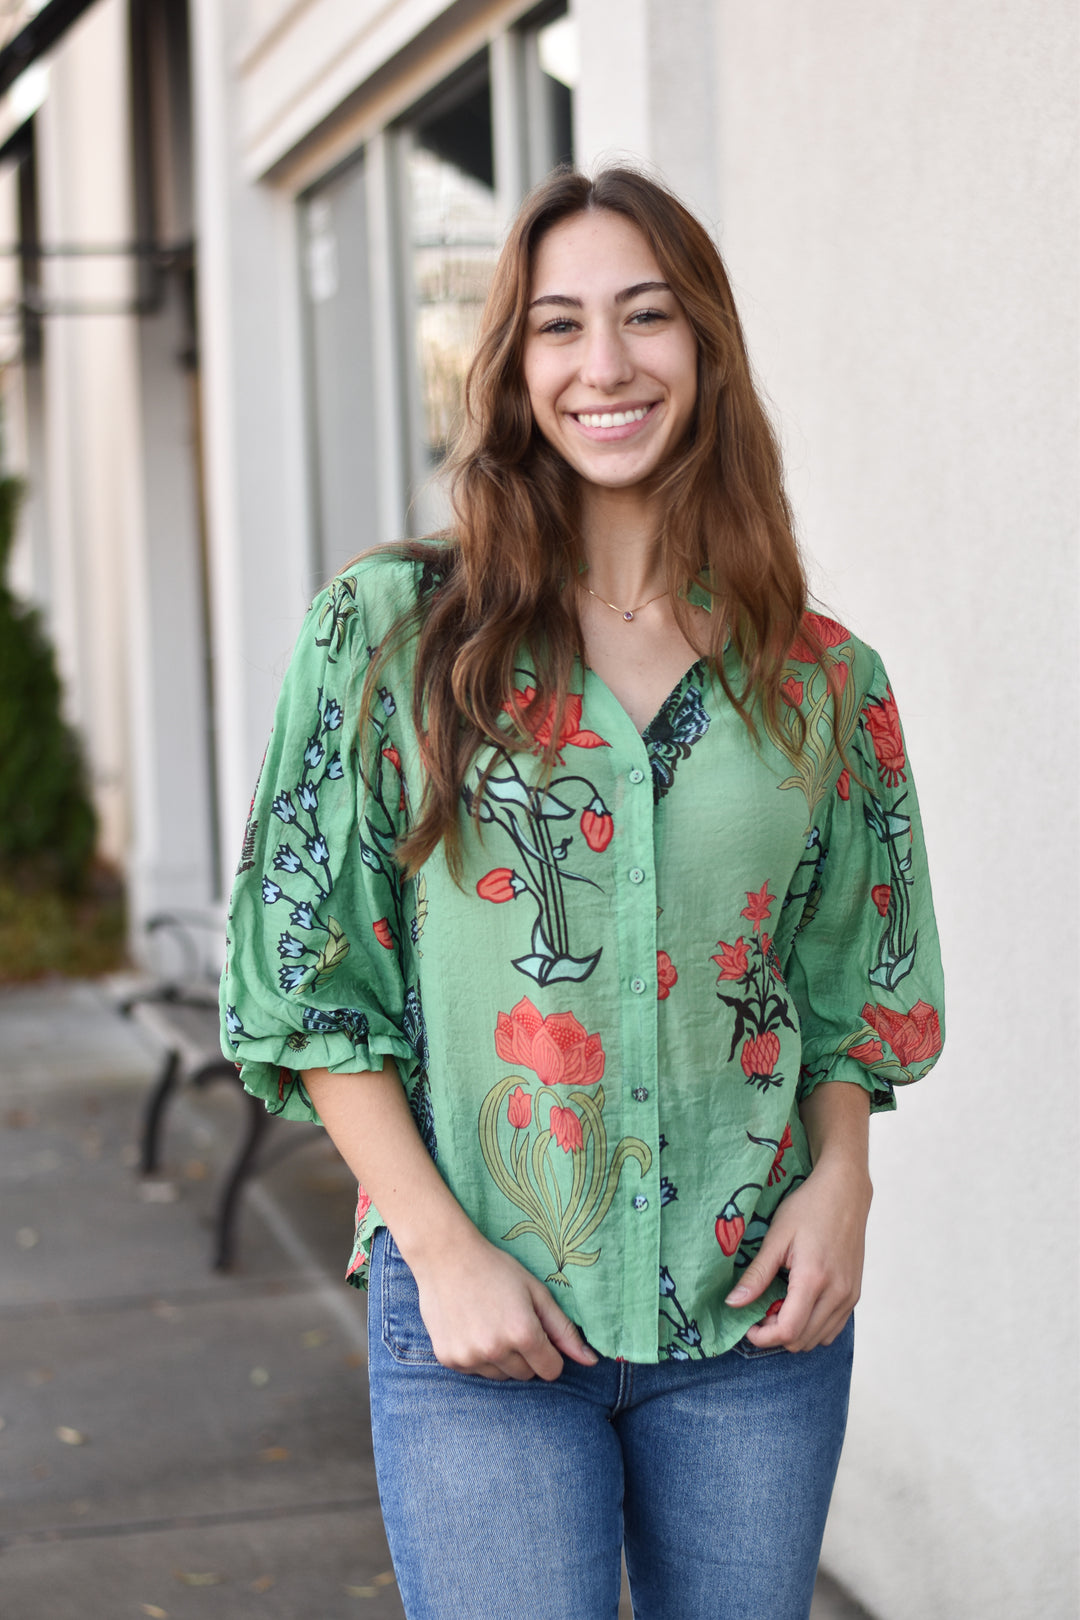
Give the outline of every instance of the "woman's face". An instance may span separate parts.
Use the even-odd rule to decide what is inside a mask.
[[[644,235],[629,219],[608,211],[600,210],[574,215],[549,229],[536,250],[522,368],[536,425],[547,440],[589,485],[623,490],[647,483],[677,450],[692,420],[697,396],[697,342],[683,309],[668,286]]]

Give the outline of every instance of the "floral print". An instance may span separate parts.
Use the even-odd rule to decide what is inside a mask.
[[[313,1118],[302,1072],[320,1067],[361,1077],[392,1059],[429,1154],[479,1229],[547,1284],[600,1352],[638,1362],[720,1355],[784,1297],[782,1274],[752,1307],[728,1308],[724,1296],[760,1248],[776,1209],[812,1168],[799,1104],[816,1085],[841,1080],[863,1087],[878,1110],[937,1060],[944,1032],[937,944],[914,784],[892,688],[875,654],[834,620],[812,617],[825,669],[797,637],[782,675],[780,720],[792,747],[749,737],[703,660],[689,669],[641,734],[602,681],[581,667],[562,710],[533,715],[536,675],[523,655],[505,706],[536,747],[479,755],[461,793],[463,869],[457,882],[439,850],[408,880],[393,857],[422,786],[421,750],[412,719],[412,644],[404,637],[383,667],[362,733],[360,697],[372,649],[438,582],[438,571],[388,552],[362,560],[317,599],[299,636],[250,814],[230,910],[228,964],[222,988],[223,1041],[249,1089],[291,1119]],[[379,1210],[361,1195],[348,1279],[361,1287]],[[554,740],[557,762],[546,777],[536,753]],[[728,674],[737,690],[741,673],[730,648]]]

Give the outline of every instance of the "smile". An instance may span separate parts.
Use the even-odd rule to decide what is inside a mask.
[[[647,416],[653,407],[649,404],[629,411],[622,411],[598,413],[573,413],[577,421],[583,426],[591,428],[604,428],[621,427],[641,421]]]

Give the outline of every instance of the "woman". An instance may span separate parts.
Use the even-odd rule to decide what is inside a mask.
[[[465,1620],[607,1620],[616,1614],[623,1538],[637,1616],[737,1620],[806,1616],[844,1422],[868,1202],[867,1117],[928,1068],[941,1050],[939,965],[920,825],[893,695],[876,655],[836,623],[809,612],[774,440],[754,390],[730,287],[704,229],[654,181],[615,167],[593,179],[559,171],[527,198],[498,264],[468,385],[468,427],[454,463],[455,529],[444,540],[368,553],[313,604],[284,686],[234,894],[223,1020],[246,1084],[279,1113],[321,1118],[362,1184],[351,1279],[370,1282],[371,1409],[383,1512],[407,1615]]]

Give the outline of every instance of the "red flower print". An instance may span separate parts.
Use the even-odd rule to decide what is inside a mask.
[[[368,1262],[368,1255],[367,1251],[360,1249],[351,1263],[346,1274],[346,1278],[350,1278],[363,1269]]]
[[[400,773],[401,769],[401,762],[399,753],[396,747],[392,744],[381,750],[382,756],[390,761],[391,763]]]
[[[770,1304],[765,1314],[764,1320],[777,1315],[780,1311],[784,1303],[784,1299],[777,1299]]]
[[[900,1064],[904,1067],[934,1057],[943,1048],[938,1012],[931,1006],[920,999],[908,1013],[901,1013],[881,1005],[864,1004],[861,1013],[862,1017],[880,1037],[887,1041]]]
[[[850,800],[850,770],[845,766],[838,778],[836,785],[836,790],[840,798],[845,801]]]
[[[735,1204],[729,1201],[716,1219],[715,1228],[716,1239],[725,1256],[732,1256],[737,1250],[745,1232],[745,1220]]]
[[[613,818],[599,797],[595,795],[582,814],[580,825],[583,834],[590,848],[597,852],[605,850],[611,840],[614,831]]]
[[[671,989],[678,980],[678,973],[666,951],[657,950],[658,999],[663,1000],[668,998]]]
[[[544,1018],[526,996],[508,1014],[499,1011],[494,1043],[499,1056],[506,1062],[521,1064],[535,1070],[543,1085],[590,1085],[596,1083],[604,1074],[605,1056],[599,1034],[587,1034],[584,1027],[571,1012],[553,1013]]]
[[[710,958],[720,966],[719,980],[739,981],[748,971],[748,949],[741,935],[733,946],[721,941],[718,943],[721,955]]]
[[[780,1054],[780,1039],[774,1031],[766,1031],[744,1042],[742,1049],[740,1062],[747,1079],[765,1079],[772,1075]]]
[[[861,1043],[848,1049],[848,1056],[865,1065],[872,1066],[884,1061],[884,1052],[879,1040],[869,1040]]]
[[[888,910],[892,892],[890,884],[877,884],[871,890],[871,899],[882,917],[886,915]]]
[[[386,918],[381,918],[373,923],[373,931],[379,943],[388,950],[394,948],[394,939]]]
[[[510,1095],[508,1101],[508,1119],[511,1126],[516,1130],[523,1129],[530,1125],[532,1114],[532,1098],[519,1084]]]
[[[878,761],[880,779],[892,788],[906,780],[905,768],[906,760],[897,707],[889,686],[884,699],[872,701],[863,711]]]
[[[838,693],[842,694],[845,688],[849,672],[849,665],[844,661],[840,660],[833,664],[831,671],[835,679]]]
[[[581,1120],[575,1111],[570,1107],[552,1106],[549,1117],[551,1133],[556,1143],[565,1152],[578,1152],[583,1150],[584,1146]]]
[[[496,868],[484,875],[476,884],[477,893],[483,899],[499,904],[513,900],[528,887],[513,870],[506,868]]]
[[[767,1180],[767,1184],[771,1186],[777,1183],[787,1175],[787,1170],[783,1167],[782,1162],[786,1150],[794,1146],[789,1125],[785,1125],[782,1137],[779,1142]]]
[[[799,707],[803,701],[804,691],[804,684],[793,677],[789,677],[780,685],[780,691],[786,703],[793,708]]]
[[[556,756],[562,764],[561,750],[568,746],[591,748],[611,746],[595,732],[581,729],[582,694],[569,694],[565,702],[559,734],[556,743]],[[537,721],[530,720],[526,725],[540,750],[545,749],[552,740],[556,706],[553,701],[543,717]],[[502,705],[503,710],[516,717],[515,708],[519,711],[527,710],[536,697],[535,687],[529,686],[523,689],[514,689],[514,701],[506,700]]]
[[[836,621],[813,612],[806,612],[803,618],[803,625],[809,629],[826,649],[832,648],[850,639],[850,632]],[[810,663],[817,661],[815,653],[807,640],[799,635],[790,650],[789,657],[795,662]]]
[[[758,932],[762,921],[769,919],[771,915],[770,904],[776,896],[768,892],[767,882],[762,885],[760,892],[755,894],[747,891],[747,905],[739,914],[753,923],[754,933]]]
[[[370,1196],[362,1186],[358,1186],[358,1200],[356,1209],[355,1220],[356,1224],[360,1223],[369,1211],[372,1201]]]

